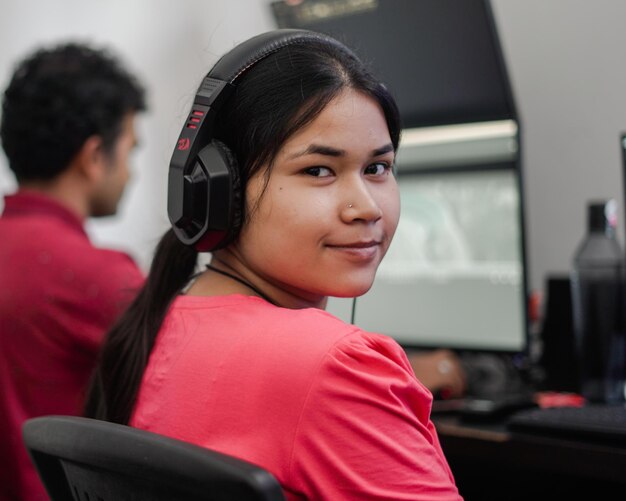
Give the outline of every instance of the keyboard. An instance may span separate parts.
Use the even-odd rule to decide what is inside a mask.
[[[609,441],[626,445],[626,407],[622,405],[596,404],[590,404],[582,407],[560,407],[528,409],[517,412],[509,417],[507,424],[508,429],[515,432],[519,432],[604,441]]]

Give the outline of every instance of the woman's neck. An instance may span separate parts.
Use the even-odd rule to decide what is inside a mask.
[[[205,272],[201,274],[187,292],[188,295],[210,296],[230,294],[237,294],[252,295],[260,297],[275,305],[292,309],[312,308],[325,309],[328,297],[315,295],[308,297],[303,297],[299,294],[292,293],[288,288],[267,279],[256,273],[239,258],[238,254],[229,247],[213,253],[211,261]]]

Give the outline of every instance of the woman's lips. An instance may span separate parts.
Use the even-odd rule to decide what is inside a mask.
[[[380,241],[368,241],[366,242],[359,242],[334,244],[328,245],[329,248],[342,253],[349,257],[357,260],[366,261],[370,260],[377,256],[380,245]]]

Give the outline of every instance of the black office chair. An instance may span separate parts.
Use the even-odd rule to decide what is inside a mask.
[[[45,416],[27,420],[23,426],[24,442],[52,501],[102,501],[149,500],[153,501],[192,500],[222,501],[226,500],[285,501],[279,482],[268,472],[253,464],[195,445],[131,427],[82,417],[64,416]]]

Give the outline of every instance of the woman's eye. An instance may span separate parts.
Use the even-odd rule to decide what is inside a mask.
[[[365,169],[365,174],[370,175],[382,175],[388,172],[391,168],[389,164],[382,162],[378,162],[367,166]]]
[[[333,174],[331,170],[329,168],[320,166],[315,166],[317,167],[310,167],[304,170],[304,173],[311,176],[318,177],[327,177],[332,175]]]

